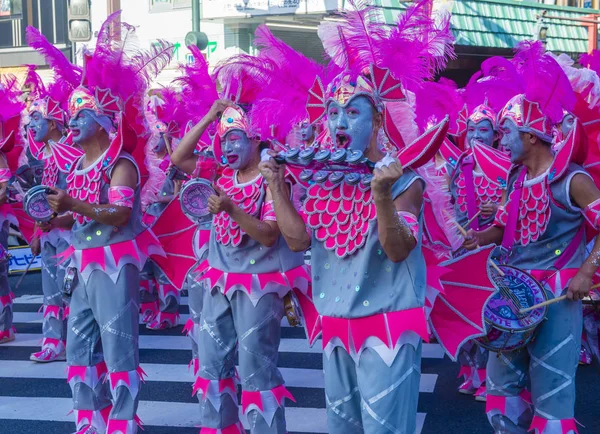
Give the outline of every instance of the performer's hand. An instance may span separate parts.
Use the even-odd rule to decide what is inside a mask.
[[[30,248],[33,256],[36,257],[40,254],[41,250],[41,242],[39,237],[34,237],[31,243]]]
[[[180,193],[182,182],[183,181],[179,179],[175,179],[174,182],[174,191],[173,195],[176,196]]]
[[[260,162],[258,167],[262,175],[265,179],[271,188],[276,187],[283,185],[285,177],[285,166],[276,162],[273,158],[269,158],[271,159]]]
[[[48,196],[47,194],[48,202],[52,210],[59,214],[68,211],[72,209],[73,205],[73,200],[66,191],[58,188],[54,188]]]
[[[382,198],[389,196],[391,197],[391,191],[394,184],[403,174],[403,168],[399,161],[397,160],[388,165],[384,165],[380,167],[376,167],[373,173],[374,176],[371,182],[371,189],[375,199]]]
[[[217,188],[216,190],[217,195],[211,195],[208,200],[208,208],[209,212],[213,214],[217,214],[221,212],[225,212],[230,214],[232,210],[234,205],[230,198],[226,194]]]
[[[592,284],[592,276],[585,272],[580,269],[575,276],[570,282],[568,287],[567,296],[568,299],[574,301],[578,301],[589,295]]]
[[[206,116],[206,119],[211,122],[217,120],[228,107],[233,107],[233,103],[229,100],[225,99],[215,100],[210,110]]]
[[[498,207],[498,205],[492,202],[483,203],[480,207],[481,212],[481,216],[484,218],[488,218],[495,215],[497,211]]]
[[[49,222],[36,222],[35,225],[43,232],[49,232],[51,229],[52,231],[53,225]]]
[[[471,229],[467,231],[467,235],[465,236],[465,240],[463,244],[463,247],[468,250],[474,250],[480,246],[479,232],[478,232]]]

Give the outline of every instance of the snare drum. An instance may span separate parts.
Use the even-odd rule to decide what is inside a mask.
[[[210,196],[216,194],[211,184],[208,180],[198,178],[187,182],[181,190],[179,198],[182,210],[187,216],[193,220],[203,220],[209,215],[208,206],[208,200]]]
[[[510,352],[518,350],[526,346],[534,337],[536,328],[544,321],[547,311],[546,305],[523,314],[519,313],[520,309],[524,309],[543,302],[547,300],[547,295],[542,285],[532,276],[528,273],[515,267],[506,265],[498,265],[505,275],[501,277],[493,268],[488,271],[492,277],[492,281],[498,290],[489,300],[485,308],[484,313],[487,335],[477,339],[481,346],[495,352]]]
[[[48,188],[45,186],[39,185],[31,188],[26,194],[23,203],[23,209],[32,219],[38,222],[46,222],[56,217],[56,213],[51,209],[47,199],[48,194],[47,192]]]

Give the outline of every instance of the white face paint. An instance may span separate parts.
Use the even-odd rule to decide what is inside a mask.
[[[227,161],[229,167],[235,170],[242,170],[246,169],[258,151],[258,143],[248,138],[247,134],[240,130],[231,130],[226,134],[222,143],[222,152]]]
[[[370,99],[363,95],[360,95],[353,98],[344,106],[333,100],[329,105],[327,111],[327,122],[331,137],[338,147],[356,150],[365,151],[369,146],[374,133],[373,129],[375,109]]]
[[[514,121],[510,119],[506,119],[501,126],[502,133],[501,146],[509,151],[510,157],[512,163],[517,163],[521,162],[525,152],[522,134]]]
[[[468,145],[472,145],[472,141],[476,140],[488,146],[492,147],[495,139],[495,132],[493,129],[492,123],[488,120],[482,120],[476,123],[470,120],[469,119],[467,126],[467,132],[466,137]]]

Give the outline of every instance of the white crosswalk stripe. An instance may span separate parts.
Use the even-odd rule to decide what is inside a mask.
[[[68,385],[63,388],[54,386],[66,378],[66,364],[62,362],[47,364],[36,364],[24,359],[23,349],[33,350],[40,345],[42,314],[34,310],[43,302],[42,296],[26,296],[15,298],[14,324],[27,328],[28,333],[19,333],[16,340],[2,346],[6,353],[0,363],[0,386],[4,379],[12,381],[34,381],[39,388],[47,383],[57,389],[56,394],[46,393],[44,397],[21,396],[12,386],[10,393],[4,393],[0,387],[0,419],[26,421],[71,422],[74,416],[68,414],[73,405],[68,393]],[[191,357],[189,337],[159,331],[140,334],[140,350],[167,350],[169,355],[178,355],[177,363],[161,363],[157,360],[153,363],[140,363],[148,376],[148,388],[154,386],[165,389],[165,393],[140,402],[139,415],[145,426],[145,433],[152,434],[152,427],[197,427],[199,420],[198,405],[191,396],[183,403],[181,395],[170,400],[169,390],[191,389],[193,376],[187,365],[180,362]],[[310,401],[314,405],[315,399],[323,404],[320,408],[305,407],[301,401],[285,409],[289,433],[327,433],[326,412],[324,406],[324,381],[321,366],[322,354],[319,343],[310,348],[305,339],[285,337],[281,339],[280,354],[288,353],[291,357],[286,366],[280,368],[287,386],[310,394]],[[437,380],[437,374],[424,373],[421,377],[420,393],[433,393]],[[423,344],[423,359],[440,359],[444,357],[442,348],[436,344]],[[425,414],[419,412],[417,433],[421,432],[425,419]],[[186,321],[189,315],[181,314],[181,322]],[[182,297],[182,307],[187,304],[187,297]],[[15,353],[14,359],[10,357],[11,351]],[[288,326],[284,318],[282,326]]]

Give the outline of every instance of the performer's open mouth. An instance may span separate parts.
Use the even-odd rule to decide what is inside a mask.
[[[71,129],[70,132],[71,130],[72,137],[78,137],[80,134],[80,130],[78,129]]]
[[[351,141],[351,137],[345,133],[336,133],[336,143],[339,148],[344,148],[348,147]]]
[[[229,155],[231,156],[227,156],[227,160],[229,164],[232,164],[236,162],[239,158],[239,156],[235,155]]]

